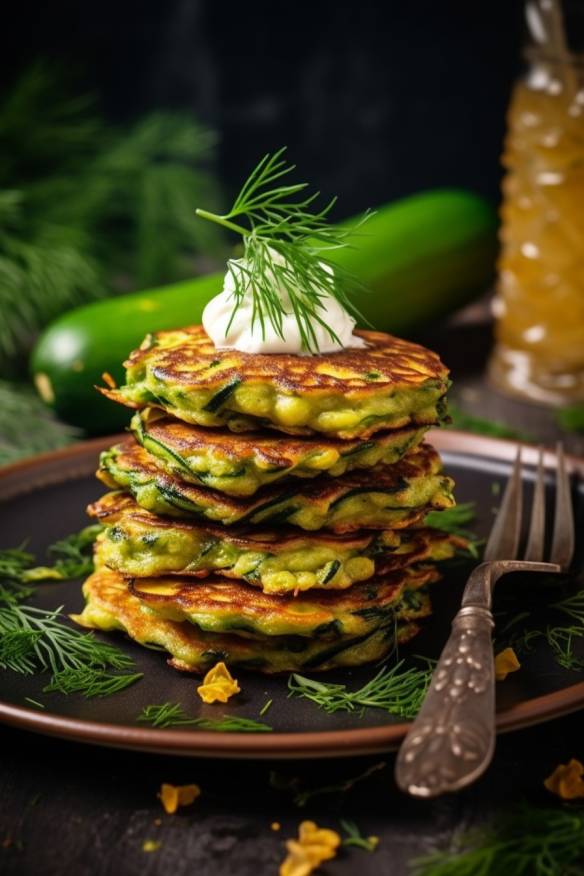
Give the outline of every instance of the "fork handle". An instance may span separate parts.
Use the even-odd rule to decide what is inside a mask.
[[[414,796],[429,798],[465,787],[482,774],[492,759],[495,741],[495,685],[492,640],[493,618],[486,599],[478,599],[475,604],[465,604],[454,618],[451,634],[434,672],[432,682],[420,711],[402,744],[396,763],[396,780],[401,789]]]

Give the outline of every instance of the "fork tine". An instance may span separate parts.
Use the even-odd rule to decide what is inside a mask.
[[[502,501],[484,552],[484,562],[501,559],[513,559],[517,558],[519,544],[522,510],[521,455],[521,449],[519,446],[512,473],[508,481]]]
[[[553,534],[550,561],[558,564],[564,569],[570,565],[573,556],[575,539],[573,511],[570,492],[570,482],[566,467],[563,447],[562,443],[558,441],[557,452],[556,498]]]
[[[537,471],[534,489],[533,502],[530,523],[528,541],[524,556],[525,561],[542,562],[544,554],[545,522],[545,492],[544,479],[543,448],[540,446]]]

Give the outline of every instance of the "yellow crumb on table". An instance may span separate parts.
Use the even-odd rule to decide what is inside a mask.
[[[304,821],[300,824],[298,839],[291,839],[286,842],[288,853],[279,870],[280,876],[308,876],[325,861],[334,858],[341,843],[341,838],[337,832],[326,828],[319,828],[314,821]]]
[[[584,765],[576,759],[571,759],[568,764],[559,764],[548,778],[544,782],[544,786],[552,793],[564,800],[571,800],[580,798],[584,798]]]
[[[240,692],[240,688],[237,681],[233,678],[224,662],[218,662],[205,676],[202,684],[197,688],[197,692],[203,701],[208,704],[216,702],[226,703],[230,697]]]
[[[164,809],[167,814],[174,814],[178,808],[190,805],[200,796],[201,792],[199,786],[195,784],[179,786],[163,783],[158,795]]]
[[[142,848],[143,852],[154,852],[158,850],[161,846],[161,842],[150,839],[143,841]]]
[[[495,677],[497,681],[504,681],[508,675],[520,669],[521,665],[514,651],[511,647],[508,647],[495,656]]]

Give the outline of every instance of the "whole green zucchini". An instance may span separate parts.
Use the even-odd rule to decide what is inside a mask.
[[[483,292],[493,273],[496,244],[496,220],[494,211],[483,199],[467,191],[439,190],[422,193],[380,208],[361,230],[350,247],[334,252],[334,259],[371,290],[354,303],[375,329],[401,334],[411,332],[452,311]],[[159,288],[106,299],[72,310],[54,321],[41,336],[31,358],[32,373],[39,393],[63,420],[95,434],[118,430],[127,424],[129,412],[106,401],[93,388],[107,371],[120,383],[123,379],[122,362],[149,332],[200,323],[205,304],[222,289],[222,274],[214,274]]]

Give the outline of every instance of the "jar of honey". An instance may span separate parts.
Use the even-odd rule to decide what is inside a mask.
[[[490,376],[495,385],[506,393],[554,406],[584,401],[584,58],[568,53],[556,57],[545,42],[529,50],[527,75],[514,89],[508,117],[508,131],[502,160],[506,173],[503,184],[502,221],[498,287],[493,307],[496,320],[496,346],[490,364]]]

